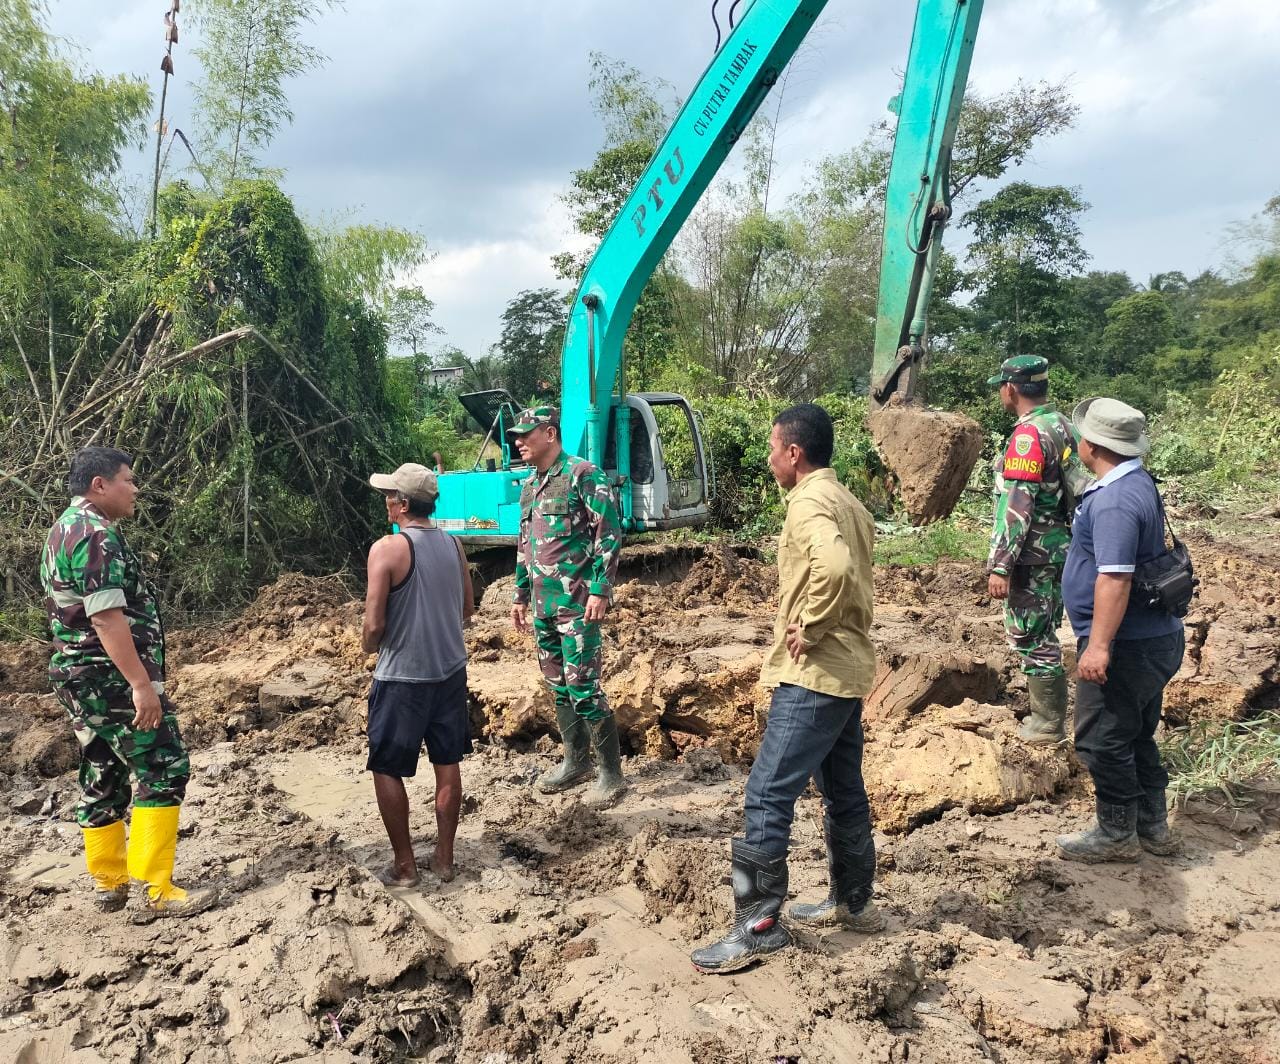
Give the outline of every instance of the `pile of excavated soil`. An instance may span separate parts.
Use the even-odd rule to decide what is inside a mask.
[[[465,763],[458,880],[390,891],[373,878],[389,856],[363,762],[364,705],[373,661],[359,650],[360,604],[340,581],[286,577],[233,622],[173,634],[170,683],[195,754],[178,876],[223,885],[224,906],[192,920],[135,925],[91,910],[74,820],[76,747],[54,698],[43,691],[42,647],[0,650],[0,904],[0,1060],[53,1061],[398,1060],[474,1061],[979,1060],[1267,1061],[1280,1058],[1280,990],[1270,972],[1280,933],[1272,886],[1280,875],[1280,799],[1270,792],[1250,811],[1190,806],[1179,815],[1186,853],[1122,868],[1071,866],[1053,857],[1052,836],[1086,821],[1088,788],[1070,754],[1024,746],[1014,735],[1024,693],[978,567],[956,563],[877,571],[877,686],[866,702],[865,774],[877,825],[883,934],[803,933],[794,949],[759,968],[717,980],[692,973],[687,952],[726,925],[728,839],[741,829],[743,785],[768,703],[757,674],[772,635],[776,575],[748,552],[682,547],[673,561],[652,546],[619,586],[605,633],[605,688],[621,722],[631,791],[616,809],[591,812],[573,794],[541,796],[530,783],[557,758],[551,703],[539,680],[531,640],[509,626],[510,579],[490,585],[468,636],[472,723],[479,750]],[[1189,624],[1189,657],[1166,702],[1174,720],[1243,715],[1276,703],[1278,551],[1193,540],[1202,587]],[[811,792],[798,806],[790,872],[793,897],[826,892],[820,803]],[[420,860],[433,836],[426,762],[410,790]]]

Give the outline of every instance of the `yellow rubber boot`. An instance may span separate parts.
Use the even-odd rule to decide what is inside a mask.
[[[95,883],[95,905],[102,912],[115,912],[123,908],[127,902],[129,891],[129,875],[126,865],[126,836],[123,820],[105,826],[82,828],[87,869]]]
[[[184,916],[203,912],[217,902],[217,889],[187,891],[172,883],[180,806],[148,807],[134,806],[128,849],[128,874],[148,884],[148,906],[153,912]]]

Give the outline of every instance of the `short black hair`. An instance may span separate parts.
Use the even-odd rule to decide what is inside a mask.
[[[387,499],[399,499],[405,504],[411,516],[425,519],[431,517],[435,510],[437,498],[425,501],[412,498],[400,491],[393,489],[386,489],[382,492]]]
[[[431,517],[436,507],[437,499],[433,498],[429,500],[421,500],[403,496],[407,505],[409,514],[412,516],[425,519]]]
[[[83,495],[89,490],[95,477],[101,477],[111,481],[123,466],[133,467],[133,459],[131,455],[119,449],[99,446],[89,446],[79,449],[72,458],[68,480],[69,490],[73,496]]]
[[[774,418],[772,424],[779,427],[784,444],[799,446],[809,463],[816,467],[827,467],[830,463],[834,448],[834,429],[832,419],[826,410],[814,403],[801,403],[785,409]]]
[[[1028,382],[1015,382],[1015,386],[1020,395],[1024,397],[1033,399],[1046,397],[1048,393],[1048,381],[1030,381]]]

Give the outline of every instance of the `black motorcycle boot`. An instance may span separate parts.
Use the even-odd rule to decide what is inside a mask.
[[[731,844],[732,860],[732,886],[734,894],[734,918],[732,927],[726,936],[711,945],[694,950],[691,955],[694,967],[701,972],[719,974],[737,971],[759,958],[784,948],[790,944],[790,936],[778,916],[787,895],[788,877],[786,857],[774,858],[739,839],[733,839]]]
[[[1027,682],[1031,711],[1018,727],[1018,735],[1026,742],[1038,745],[1054,745],[1065,742],[1067,737],[1065,723],[1068,706],[1068,685],[1065,673],[1050,676],[1027,676]]]
[[[840,830],[828,818],[825,825],[830,879],[829,893],[826,900],[815,904],[797,903],[787,908],[786,919],[807,926],[828,926],[838,924],[856,931],[867,933],[879,930],[884,926],[884,918],[872,902],[873,883],[876,865],[876,851],[869,826],[852,830]]]
[[[613,805],[625,791],[627,786],[622,773],[620,747],[615,716],[611,712],[604,717],[589,723],[591,741],[594,747],[597,764],[597,780],[583,798],[583,803],[596,808],[603,808]]]
[[[1136,830],[1141,847],[1150,853],[1161,856],[1168,856],[1177,853],[1180,847],[1180,842],[1176,834],[1169,828],[1165,789],[1146,791],[1138,801]]]
[[[1137,834],[1137,803],[1111,804],[1098,799],[1096,803],[1096,820],[1093,826],[1080,832],[1058,836],[1056,842],[1061,858],[1090,863],[1113,862],[1134,862],[1140,857],[1142,850]]]
[[[591,775],[590,749],[591,737],[588,723],[577,714],[571,706],[556,703],[556,716],[563,747],[563,761],[559,766],[539,776],[535,784],[538,791],[547,794],[556,793],[570,788],[585,781]]]

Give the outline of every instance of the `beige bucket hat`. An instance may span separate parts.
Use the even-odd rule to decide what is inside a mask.
[[[1127,457],[1136,457],[1146,454],[1151,446],[1146,430],[1146,418],[1142,412],[1118,400],[1105,397],[1093,397],[1080,402],[1074,409],[1072,419],[1079,436],[1093,444]]]

